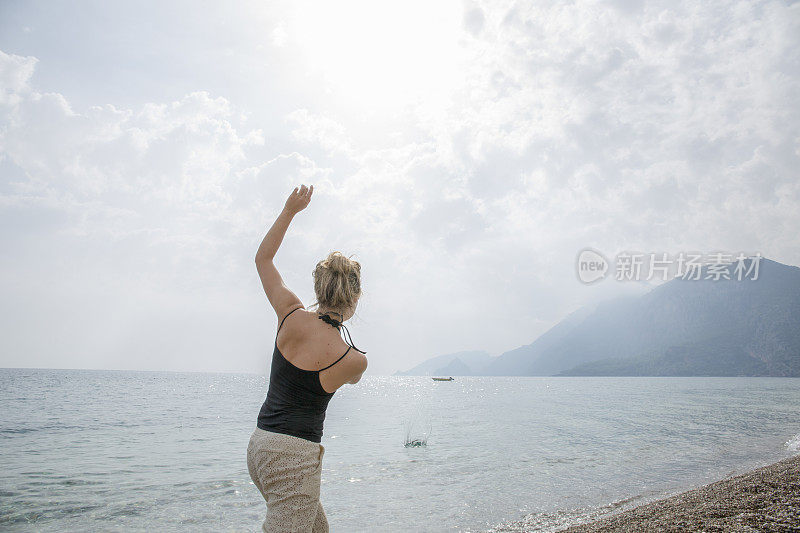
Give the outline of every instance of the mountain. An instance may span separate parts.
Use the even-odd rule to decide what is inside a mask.
[[[590,308],[582,308],[569,315],[564,319],[542,335],[533,343],[504,353],[492,360],[485,370],[485,375],[550,375],[547,373],[536,373],[536,370],[531,368],[531,361],[547,350],[552,348],[567,340],[574,330],[594,311]]]
[[[565,376],[762,376],[771,375],[767,363],[751,356],[736,339],[722,337],[705,342],[693,343],[668,348],[661,354],[649,357],[619,358],[611,358],[582,364],[558,374]]]
[[[463,351],[439,356],[429,359],[405,372],[398,371],[393,375],[453,376],[470,375],[485,375],[485,369],[493,359],[486,351]]]
[[[761,258],[758,279],[728,280],[692,280],[674,279],[641,296],[617,299],[600,305],[588,315],[569,317],[530,344],[500,355],[487,369],[487,375],[727,375],[800,376],[800,269]]]
[[[475,372],[459,358],[457,357],[444,367],[439,368],[434,371],[434,375],[445,376],[464,376],[475,375]]]
[[[573,313],[528,345],[491,357],[485,352],[462,352],[435,357],[400,375],[522,375],[733,376],[800,376],[800,268],[761,258],[757,280],[687,280],[676,278],[640,296],[619,298]],[[710,271],[703,269],[701,279]]]

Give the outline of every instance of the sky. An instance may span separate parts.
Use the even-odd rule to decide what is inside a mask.
[[[573,311],[608,298],[647,291],[654,281],[581,283],[574,268],[578,252],[589,247],[611,257],[624,251],[677,254],[681,251],[758,253],[786,264],[800,265],[800,4],[783,1],[726,2],[636,1],[512,2],[449,1],[425,2],[52,2],[4,0],[0,5],[0,285],[0,367],[96,368],[187,371],[266,372],[278,321],[262,290],[253,262],[257,247],[295,185],[315,186],[312,204],[295,218],[275,261],[286,282],[307,306],[314,302],[311,273],[317,261],[336,249],[360,261],[364,294],[350,328],[355,344],[368,352],[370,374],[389,374],[443,353],[484,349],[493,356],[528,343]]]

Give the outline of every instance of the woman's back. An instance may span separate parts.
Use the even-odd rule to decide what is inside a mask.
[[[365,359],[361,351],[347,344],[342,338],[338,329],[320,319],[320,313],[310,312],[302,308],[298,308],[289,312],[283,319],[277,333],[275,347],[289,364],[296,368],[318,372],[318,380],[325,392],[334,392],[351,379],[358,363]]]
[[[343,341],[337,329],[319,319],[319,314],[305,311],[301,306],[289,312],[281,321],[276,338],[271,367],[269,390],[258,416],[258,428],[288,434],[317,442],[321,441],[324,419],[328,403],[337,389],[352,378],[354,370],[363,354]]]

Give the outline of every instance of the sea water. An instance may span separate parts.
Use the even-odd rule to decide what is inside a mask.
[[[358,384],[341,387],[330,403],[325,424],[321,499],[333,532],[386,531],[522,531],[514,522],[527,517],[528,527],[548,531],[764,465],[797,453],[800,442],[800,379],[764,378],[610,378],[458,377],[449,382],[436,382],[427,377],[365,376]],[[265,503],[248,476],[245,450],[268,385],[264,375],[7,369],[0,371],[0,529],[7,531],[258,531],[266,511]],[[406,439],[428,440],[426,446],[404,447]]]

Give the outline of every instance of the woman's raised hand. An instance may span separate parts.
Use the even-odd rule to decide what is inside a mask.
[[[283,209],[293,215],[301,211],[307,207],[310,202],[313,191],[313,185],[307,188],[304,184],[299,187],[295,187],[294,191],[289,196]]]

